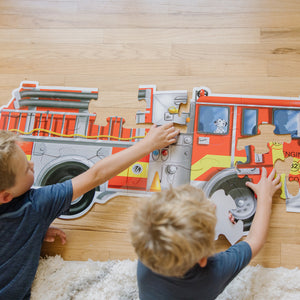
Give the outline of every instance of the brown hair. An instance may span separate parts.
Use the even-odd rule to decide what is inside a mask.
[[[15,184],[15,180],[16,176],[15,170],[13,170],[11,161],[12,157],[16,150],[16,143],[19,139],[17,135],[13,133],[8,131],[0,130],[0,179],[1,177],[0,184],[0,191],[7,189],[11,187]]]
[[[196,188],[190,185],[186,185],[175,188],[154,194],[150,199],[142,199],[142,206],[137,211],[134,217],[131,232],[132,243],[141,262],[153,271],[166,276],[182,276],[202,258],[212,255],[214,251],[214,240],[216,220],[215,207],[205,196],[202,190]]]

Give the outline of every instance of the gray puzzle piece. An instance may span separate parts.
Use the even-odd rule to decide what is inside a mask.
[[[240,219],[235,225],[229,219],[228,213],[233,209],[237,208],[235,202],[231,196],[225,194],[224,190],[217,190],[210,199],[216,206],[216,210],[217,222],[215,230],[215,238],[217,241],[219,234],[223,234],[232,245],[236,243],[243,235],[243,223]]]
[[[188,94],[186,90],[170,91],[156,91],[156,85],[141,85],[139,88],[139,93],[138,100],[146,100],[146,108],[149,110],[142,112],[138,111],[136,115],[136,123],[141,124],[145,123],[145,118],[146,114],[150,114],[149,108],[152,112],[152,118],[151,123],[158,125],[162,125],[167,123],[172,122],[176,124],[187,125],[187,119],[191,114],[183,111],[179,116],[179,109],[181,104],[186,104],[188,100]]]

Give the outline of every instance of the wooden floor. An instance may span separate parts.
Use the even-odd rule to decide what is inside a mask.
[[[5,104],[10,100],[12,90],[18,87],[22,80],[37,80],[42,85],[57,85],[99,88],[99,100],[90,104],[90,112],[98,112],[98,124],[106,124],[106,117],[117,114],[125,117],[127,127],[135,127],[135,114],[140,106],[137,102],[137,93],[139,84],[156,84],[158,90],[178,90],[187,89],[191,98],[192,88],[201,85],[208,87],[215,93],[252,94],[284,96],[298,96],[300,92],[300,1],[294,0],[200,0],[98,0],[0,0],[0,105]],[[44,245],[42,254],[61,254],[65,260],[98,260],[136,258],[129,239],[128,228],[138,200],[124,197],[109,201],[104,205],[96,204],[88,214],[76,220],[57,220],[54,224],[67,231],[68,243],[63,247],[58,243]],[[291,268],[300,265],[300,214],[286,213],[284,201],[277,197],[274,202],[269,234],[265,247],[252,264],[259,263],[266,267],[284,266]],[[217,243],[217,249],[223,249],[229,246],[223,237]]]

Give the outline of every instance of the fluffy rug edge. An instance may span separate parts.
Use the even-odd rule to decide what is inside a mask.
[[[54,299],[59,300],[71,299],[78,300],[84,299],[123,300],[138,300],[138,291],[136,279],[136,269],[137,261],[127,260],[114,260],[102,262],[90,260],[86,261],[65,261],[58,255],[41,259],[32,288],[32,293],[31,300],[40,300],[38,299],[50,300]],[[258,265],[256,266],[248,266],[234,279],[217,299],[219,300],[240,299],[246,300],[255,299],[300,299],[300,272],[299,268],[289,269],[283,267],[275,268],[265,268]]]

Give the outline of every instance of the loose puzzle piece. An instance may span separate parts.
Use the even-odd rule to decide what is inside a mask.
[[[232,209],[236,209],[236,205],[234,201],[231,196],[225,194],[224,190],[219,190],[214,193],[210,199],[216,206],[216,210],[217,222],[215,230],[215,238],[217,241],[219,234],[223,234],[232,245],[236,243],[243,235],[243,222],[240,220],[234,224],[229,220],[229,213]]]

